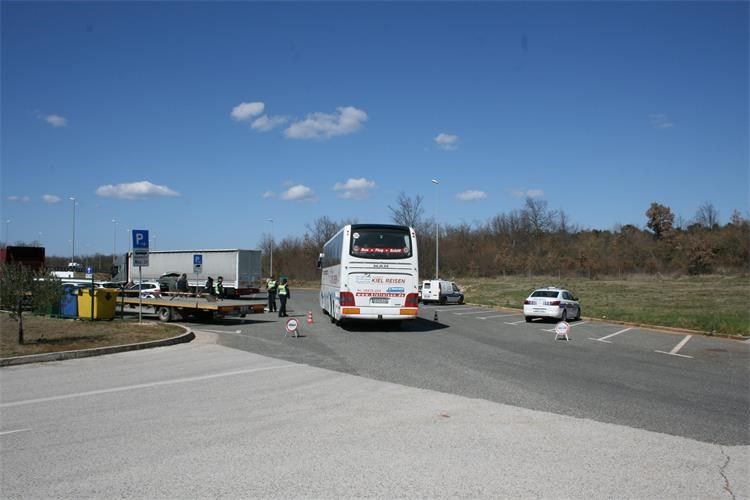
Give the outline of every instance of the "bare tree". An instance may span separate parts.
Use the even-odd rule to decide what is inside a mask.
[[[396,207],[388,206],[392,213],[391,217],[392,221],[396,224],[414,227],[420,227],[424,210],[422,206],[423,198],[421,195],[417,195],[413,198],[408,197],[403,191],[397,196]]]
[[[530,197],[526,197],[523,213],[530,226],[530,229],[535,233],[547,232],[552,228],[556,213],[547,209],[547,202],[541,199],[537,200]]]
[[[705,201],[698,209],[695,216],[695,222],[701,226],[710,229],[712,229],[719,226],[719,214],[717,210],[711,202]]]
[[[337,223],[325,215],[316,219],[310,224],[305,224],[308,231],[308,237],[310,244],[316,248],[321,248],[342,226],[342,224]]]

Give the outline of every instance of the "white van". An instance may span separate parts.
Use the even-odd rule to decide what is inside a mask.
[[[421,299],[423,303],[438,302],[441,304],[450,303],[454,303],[463,304],[464,300],[464,295],[455,283],[443,280],[426,280],[422,282],[421,291]]]

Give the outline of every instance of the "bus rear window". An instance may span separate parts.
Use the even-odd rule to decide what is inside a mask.
[[[410,234],[406,231],[370,229],[358,229],[352,233],[351,239],[350,252],[352,256],[363,258],[382,259],[401,259],[411,257],[412,253]]]

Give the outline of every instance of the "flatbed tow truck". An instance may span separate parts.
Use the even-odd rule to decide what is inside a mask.
[[[175,293],[158,298],[145,298],[122,296],[117,299],[122,306],[126,304],[131,308],[136,308],[140,305],[153,308],[160,321],[169,322],[167,321],[186,319],[192,317],[203,319],[220,318],[226,316],[238,316],[243,317],[248,314],[263,313],[266,306],[262,303],[249,303],[243,300],[229,299],[216,299],[210,296],[197,297],[193,294],[179,294]]]

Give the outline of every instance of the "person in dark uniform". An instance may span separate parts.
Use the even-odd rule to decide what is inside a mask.
[[[183,273],[177,281],[176,283],[177,291],[181,293],[187,293],[188,291],[188,282],[187,277],[185,273]]]
[[[277,290],[280,302],[279,314],[277,315],[280,317],[287,317],[286,308],[286,304],[288,299],[290,299],[290,292],[288,284],[286,278],[282,278],[281,283],[278,285]]]
[[[272,277],[270,277],[267,282],[268,300],[268,312],[276,312],[277,308],[276,307],[276,300],[277,284],[276,280]]]
[[[208,293],[208,294],[213,296],[215,293],[213,278],[209,276],[205,284],[204,291],[204,293]]]

